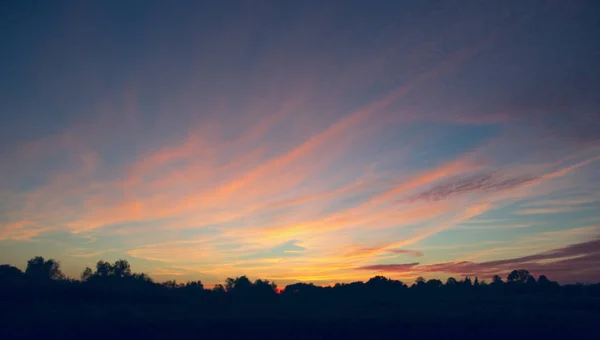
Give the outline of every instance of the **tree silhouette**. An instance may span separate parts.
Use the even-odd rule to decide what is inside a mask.
[[[225,287],[227,292],[237,291],[238,292],[244,292],[249,290],[252,285],[251,281],[244,275],[245,276],[238,277],[234,279],[232,278],[227,278]]]
[[[92,269],[88,267],[86,267],[82,273],[81,275],[81,279],[82,281],[86,281],[92,277],[93,273]]]
[[[183,287],[183,284],[177,283],[176,280],[169,280],[161,284],[163,285],[163,286],[170,289],[174,289],[178,288]]]
[[[311,283],[305,283],[299,282],[301,283],[290,284],[292,285],[288,285],[283,289],[284,294],[304,294],[312,292],[320,288]],[[374,285],[378,285],[380,283],[378,282],[373,282]]]
[[[189,290],[202,290],[205,288],[200,280],[197,281],[194,281],[186,283],[185,288]]]
[[[25,273],[28,277],[34,280],[38,281],[57,280],[61,280],[65,278],[65,276],[60,269],[60,265],[59,262],[52,259],[46,260],[40,256],[36,256],[28,261],[27,266]]]
[[[227,278],[225,282],[225,287],[226,291],[230,292],[233,291],[234,287],[235,287],[236,279],[232,278]]]
[[[113,277],[120,278],[129,277],[133,276],[130,265],[127,260],[119,259],[113,264],[106,262],[102,260],[98,261],[96,265],[96,271],[92,276],[101,277]]]
[[[383,276],[375,276],[368,280],[365,285],[368,287],[375,288],[379,289],[406,288],[406,286],[402,281],[394,280],[387,278]]]
[[[132,276],[133,279],[138,282],[151,283],[153,283],[153,281],[147,274],[143,273],[133,273]]]
[[[378,286],[382,286],[386,284],[389,280],[389,279],[383,276],[375,276],[368,280],[366,284],[369,285]]]
[[[11,283],[16,283],[20,282],[23,278],[24,274],[21,270],[13,266],[7,265],[0,265],[0,282]]]
[[[494,275],[492,279],[492,284],[503,284],[502,278],[498,275]]]
[[[129,262],[125,260],[120,259],[122,260],[117,260],[112,267],[112,271],[114,276],[119,277],[131,276],[131,271]]]
[[[215,285],[212,290],[213,292],[218,293],[225,293],[226,291],[225,287],[221,284],[215,284]]]
[[[257,279],[254,283],[252,289],[254,290],[256,294],[271,295],[276,293],[277,285],[273,282],[269,282],[269,280],[265,280]]]
[[[507,280],[507,281],[512,282],[525,282],[525,281],[529,275],[529,271],[524,269],[520,269],[518,270],[514,270],[508,275]]]
[[[443,286],[443,284],[441,280],[435,279],[431,279],[426,282],[426,286],[430,288],[439,288]]]
[[[113,268],[111,264],[102,260],[101,260],[97,262],[96,267],[96,271],[94,275],[101,277],[107,277],[113,274]]]
[[[453,277],[449,277],[446,282],[446,286],[455,286],[457,284],[457,280]]]

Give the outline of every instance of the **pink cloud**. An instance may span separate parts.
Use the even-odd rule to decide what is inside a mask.
[[[423,252],[417,251],[408,250],[402,249],[389,249],[388,252],[396,254],[404,254],[409,255],[415,257],[421,257],[425,254]]]

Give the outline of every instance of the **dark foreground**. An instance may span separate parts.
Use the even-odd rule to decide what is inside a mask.
[[[572,305],[538,306],[527,305],[528,301],[522,300],[520,305],[509,307],[505,304],[480,302],[468,302],[462,305],[457,301],[445,305],[427,302],[416,305],[412,302],[396,306],[344,306],[317,306],[315,310],[294,311],[274,303],[269,306],[217,306],[162,303],[158,304],[80,303],[38,303],[22,305],[3,306],[0,339],[30,338],[53,339],[271,339],[385,339],[439,339],[460,338],[503,339],[598,339],[600,316],[598,308]]]
[[[281,322],[276,324],[269,322],[241,322],[189,323],[147,323],[134,326],[113,325],[109,323],[51,326],[44,324],[16,332],[12,330],[2,333],[3,339],[174,339],[178,338],[189,339],[453,339],[468,338],[495,339],[525,338],[534,339],[598,339],[598,332],[589,325],[585,327],[578,324],[558,324],[543,322],[524,325],[520,323],[471,323],[451,324],[443,322],[422,322],[418,323],[365,321],[361,322],[347,321],[313,322]]]

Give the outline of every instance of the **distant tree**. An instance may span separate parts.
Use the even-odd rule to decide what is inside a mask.
[[[232,278],[227,278],[225,281],[225,288],[227,292],[233,291],[234,287],[235,287],[235,283],[236,279]]]
[[[257,279],[252,286],[253,289],[256,293],[261,294],[272,294],[276,293],[277,286],[274,282],[270,282],[266,280]]]
[[[435,279],[431,279],[426,282],[426,286],[432,288],[438,288],[442,286],[443,284],[441,280]]]
[[[403,288],[401,289],[407,288],[407,285],[403,282],[399,280],[391,280],[391,278],[388,282],[388,286],[389,285],[396,288]]]
[[[0,284],[3,283],[17,283],[21,281],[24,275],[22,271],[19,269],[13,266],[7,265],[0,265]]]
[[[196,281],[187,282],[184,287],[187,289],[202,290],[205,288],[200,280]]]
[[[345,285],[346,288],[353,289],[358,289],[363,288],[364,284],[362,281],[356,281]]]
[[[383,276],[376,276],[369,279],[366,284],[368,285],[377,286],[381,286],[386,284],[389,280],[389,279]]]
[[[467,287],[471,287],[472,286],[472,282],[470,278],[470,277],[467,276],[464,280],[463,283],[463,285]]]
[[[112,267],[112,274],[117,277],[122,277],[131,276],[131,271],[130,264],[125,260],[121,259],[116,261]]]
[[[548,287],[552,285],[552,282],[544,275],[540,275],[538,279],[538,285],[543,288],[544,288]]]
[[[137,281],[140,282],[152,283],[153,281],[151,277],[144,273],[134,273],[133,275],[132,273],[132,278]]]
[[[479,277],[476,277],[474,282],[473,285],[477,287],[478,286],[480,285],[478,278]]]
[[[372,288],[406,288],[406,286],[402,281],[389,279],[383,276],[375,276],[368,280],[365,285]]]
[[[86,281],[93,276],[92,268],[86,267],[82,273],[81,276],[81,281]]]
[[[183,285],[178,283],[177,284],[176,280],[169,280],[161,284],[166,288],[173,289],[179,288]]]
[[[425,284],[426,280],[422,277],[420,276],[416,278],[415,283],[417,286],[421,286],[421,285]]]
[[[114,271],[113,266],[109,263],[102,260],[101,260],[97,262],[96,267],[96,271],[95,275],[101,277],[107,277],[112,275]]]
[[[528,275],[526,279],[526,281],[525,281],[528,286],[536,286],[537,284],[536,280],[535,279],[532,275]]]
[[[524,269],[520,269],[518,270],[514,270],[508,275],[507,280],[510,282],[525,282],[525,281],[529,275],[529,271]]]
[[[284,288],[283,293],[286,294],[300,294],[314,291],[320,288],[316,286],[312,283],[296,283],[294,284],[288,285]]]
[[[455,286],[457,284],[457,280],[453,277],[449,277],[446,282],[446,286]]]
[[[503,283],[502,278],[498,275],[494,275],[492,280],[492,284],[501,284]]]
[[[224,293],[225,291],[225,287],[221,284],[215,284],[215,285],[212,290],[213,292],[218,293]]]
[[[250,290],[253,285],[251,281],[244,275],[245,276],[236,277],[235,279],[231,278],[227,278],[225,283],[226,283],[225,287],[227,292],[231,292],[235,291],[239,293],[240,292],[246,292]]]
[[[28,261],[25,275],[35,280],[41,281],[48,280],[61,280],[65,278],[65,276],[60,269],[60,265],[59,262],[52,259],[46,260],[42,256],[38,256],[33,258]]]

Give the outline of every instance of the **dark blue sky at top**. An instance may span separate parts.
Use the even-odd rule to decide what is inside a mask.
[[[378,38],[390,25],[399,30],[407,49],[429,39],[444,38],[444,29],[478,20],[484,23],[482,31],[462,30],[461,35],[449,37],[443,44],[451,50],[483,35],[498,31],[502,34],[495,49],[480,60],[476,58],[466,65],[462,77],[452,75],[452,85],[433,87],[427,94],[457,102],[473,97],[489,106],[536,106],[538,101],[582,101],[579,105],[589,104],[598,89],[600,34],[598,30],[598,7],[594,1],[571,1],[567,4],[538,1],[273,1],[182,1],[175,3],[164,1],[105,1],[101,2],[57,1],[5,1],[0,6],[1,24],[0,94],[3,118],[1,141],[3,151],[17,143],[64,129],[75,121],[85,121],[97,112],[85,109],[94,106],[99,94],[109,96],[125,91],[128,75],[144,85],[145,111],[142,120],[150,125],[170,123],[153,115],[153,99],[162,88],[184,89],[195,73],[189,71],[200,58],[204,64],[203,75],[214,81],[214,89],[241,92],[260,76],[253,67],[267,48],[279,44],[285,46],[278,57],[296,59],[305,55],[308,60],[328,55],[339,59],[376,47]],[[495,97],[505,97],[506,83],[521,86],[512,93],[513,103],[494,103]],[[227,32],[237,32],[237,28],[250,31],[241,39],[227,40]],[[236,81],[220,82],[219,73],[225,70],[236,75]],[[402,60],[402,48],[391,56]],[[385,42],[393,48],[394,40]],[[298,41],[285,41],[289,37]]]

